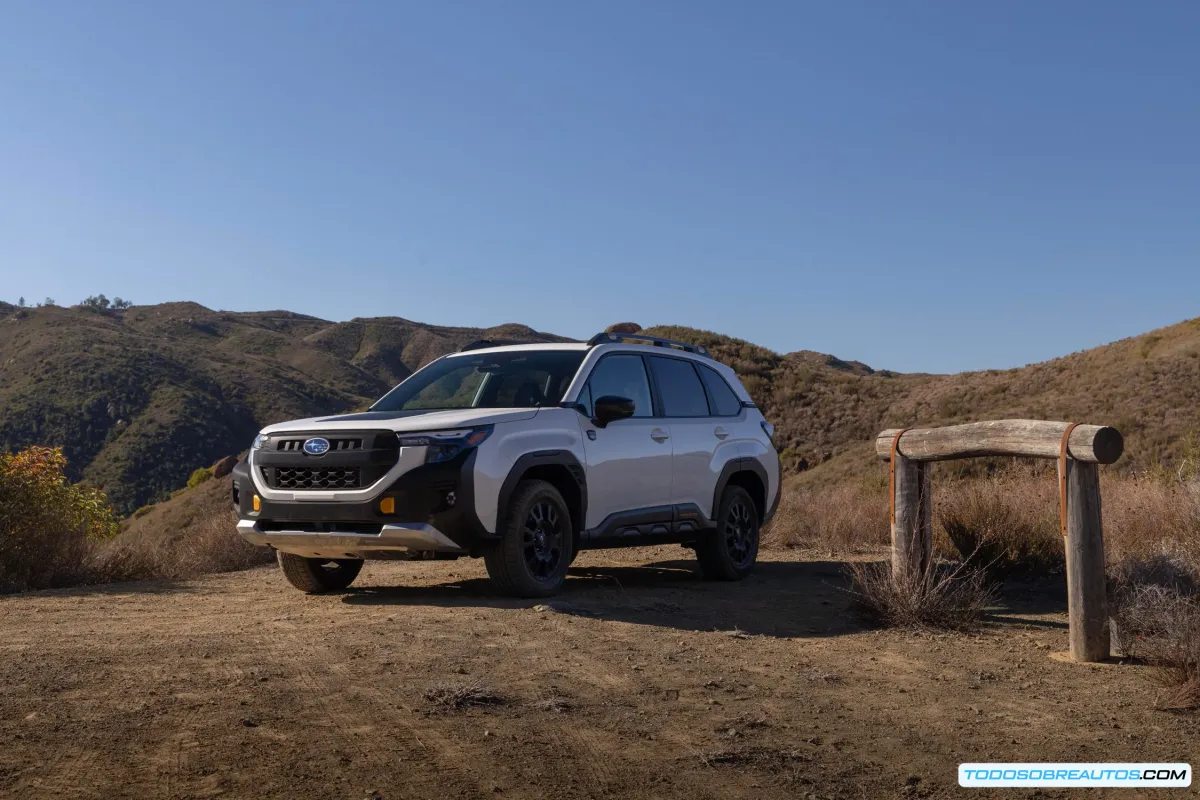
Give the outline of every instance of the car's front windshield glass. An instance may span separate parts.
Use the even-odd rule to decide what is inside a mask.
[[[553,405],[559,403],[586,354],[581,350],[525,350],[504,352],[455,355],[436,361],[405,380],[371,407],[371,411],[400,411],[479,408],[520,408]]]

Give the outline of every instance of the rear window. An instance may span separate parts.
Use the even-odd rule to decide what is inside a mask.
[[[660,357],[649,357],[658,390],[661,395],[664,417],[709,417],[709,410],[703,386],[691,362],[686,360]]]
[[[714,416],[734,416],[740,413],[741,402],[723,378],[712,368],[702,365],[697,365],[707,391],[710,405]]]

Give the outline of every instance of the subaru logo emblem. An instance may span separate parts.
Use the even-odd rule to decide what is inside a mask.
[[[306,454],[317,456],[323,455],[330,450],[330,444],[328,440],[323,438],[312,438],[305,441],[303,445],[303,450]]]

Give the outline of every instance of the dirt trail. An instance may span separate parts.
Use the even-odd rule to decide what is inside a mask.
[[[155,582],[0,597],[0,796],[7,798],[234,797],[273,798],[684,797],[689,798],[1067,796],[1065,792],[959,790],[956,767],[961,761],[1184,761],[1200,765],[1200,719],[1149,710],[1153,693],[1139,667],[1068,665],[1049,656],[1066,648],[1062,590],[1056,583],[1010,588],[1011,601],[978,636],[928,636],[863,630],[849,611],[839,565],[769,551],[755,576],[742,584],[704,584],[678,547],[582,555],[555,610],[493,597],[479,562],[370,563],[350,593],[309,598],[290,588],[273,568],[178,583]],[[503,706],[443,711],[424,698],[426,688],[478,683],[505,697]]]

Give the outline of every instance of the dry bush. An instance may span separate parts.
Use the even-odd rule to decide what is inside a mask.
[[[156,531],[139,530],[127,532],[103,544],[93,553],[90,564],[91,582],[155,579],[186,579],[205,574],[234,571],[270,563],[274,560],[271,549],[252,546],[235,533],[237,514],[231,510],[226,510],[191,525],[184,536],[168,536]]]
[[[945,481],[933,488],[935,515],[942,531],[960,555],[984,567],[992,577],[1000,577],[1014,572],[1041,573],[1060,571],[1064,563],[1064,552],[1059,525],[1057,494],[1057,485],[1051,477],[1025,474],[1012,474],[995,477]]]
[[[1154,668],[1154,677],[1161,688],[1155,706],[1165,710],[1200,709],[1200,595],[1181,587],[1149,584],[1129,586],[1118,586],[1112,617],[1112,628],[1118,649],[1126,656],[1143,660]]]
[[[87,580],[89,560],[98,543],[116,533],[118,524],[105,496],[97,490],[69,483],[65,476],[66,460],[60,448],[32,447],[18,453],[0,453],[0,593],[73,585]]]
[[[1110,564],[1122,563],[1134,558],[1143,559],[1163,558],[1183,562],[1196,572],[1200,572],[1200,485],[1194,481],[1179,481],[1165,475],[1136,477],[1105,475],[1102,479],[1102,508],[1106,552]]]
[[[490,689],[477,684],[470,684],[461,686],[437,686],[431,687],[424,692],[425,699],[437,706],[453,710],[461,710],[469,707],[490,706],[501,705],[506,701],[502,696]]]
[[[779,508],[764,534],[764,546],[811,548],[833,554],[873,552],[887,546],[890,540],[886,492],[883,488],[862,482],[852,482],[830,487],[805,487],[785,486]]]
[[[966,631],[977,627],[987,607],[995,601],[994,591],[982,570],[966,562],[951,568],[933,566],[922,571],[912,570],[894,576],[889,562],[852,563],[849,568],[853,583],[850,592],[859,610],[870,619],[884,626],[920,630],[924,629]]]

